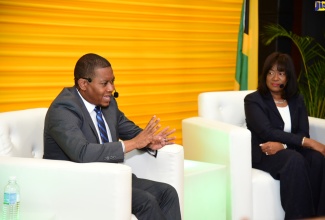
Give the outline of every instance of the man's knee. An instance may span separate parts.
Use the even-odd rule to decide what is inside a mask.
[[[175,188],[172,186],[168,184],[164,184],[164,196],[168,197],[170,201],[171,200],[177,200],[178,202],[179,197],[178,199],[178,194]]]
[[[132,212],[141,214],[144,213],[151,213],[157,211],[158,208],[159,210],[159,205],[157,202],[156,198],[151,194],[147,192],[142,192],[141,196],[138,195],[137,200],[138,201],[133,201],[132,208]]]

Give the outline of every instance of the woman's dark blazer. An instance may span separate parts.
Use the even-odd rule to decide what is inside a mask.
[[[252,141],[252,163],[259,163],[263,154],[259,145],[268,141],[279,142],[287,145],[289,149],[295,149],[301,147],[303,137],[309,137],[309,125],[307,112],[302,95],[297,95],[288,100],[289,110],[290,108],[291,124],[291,133],[283,131],[284,127],[284,122],[278,110],[270,93],[263,96],[257,91],[247,95],[244,100],[245,106],[245,111],[247,127],[251,132],[252,136],[251,143]]]

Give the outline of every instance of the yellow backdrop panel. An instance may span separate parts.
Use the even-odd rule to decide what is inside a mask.
[[[197,115],[197,97],[200,92],[219,90],[233,90],[238,30],[242,0],[120,0],[59,0],[55,1],[23,0],[0,0],[0,112],[38,107],[48,107],[63,87],[73,86],[73,70],[77,59],[86,53],[92,52],[104,56],[111,62],[116,78],[116,88],[120,94],[118,100],[120,108],[131,119],[143,128],[152,115],[156,115],[162,119],[162,126],[168,125],[176,129],[177,143],[181,143],[181,119]]]

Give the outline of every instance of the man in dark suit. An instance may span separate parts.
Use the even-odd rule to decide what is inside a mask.
[[[44,159],[66,160],[83,163],[86,162],[105,162],[116,163],[124,161],[124,154],[135,149],[144,150],[153,156],[157,156],[157,150],[168,144],[172,144],[175,138],[170,136],[176,130],[170,130],[166,127],[160,131],[159,119],[155,116],[150,120],[146,127],[142,129],[129,120],[119,109],[116,101],[113,95],[115,89],[114,84],[115,77],[110,63],[104,58],[95,54],[86,54],[77,61],[74,72],[75,86],[68,88],[64,88],[51,105],[46,115],[44,131]],[[171,185],[138,178],[134,174],[132,177],[132,212],[139,219],[167,219],[174,220],[181,219],[178,195],[175,189]]]

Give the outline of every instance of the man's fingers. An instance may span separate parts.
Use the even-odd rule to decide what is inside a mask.
[[[159,125],[160,119],[155,116],[154,115],[148,123],[144,130],[146,130],[152,133],[152,131],[156,132],[161,126]]]
[[[175,129],[173,129],[169,130],[169,126],[166,127],[160,131],[157,135],[163,136],[166,137],[172,134],[177,130]]]
[[[169,130],[166,134],[166,136],[168,136],[172,134],[177,130],[175,129],[171,129],[173,130]]]
[[[165,140],[168,140],[165,142],[170,143],[175,143],[172,141],[176,140],[176,138],[174,135],[173,137],[169,137]]]
[[[165,128],[158,132],[157,135],[160,136],[165,136],[166,131],[170,128],[169,127],[165,127]]]
[[[150,120],[147,125],[146,127],[150,127],[154,126],[159,123],[160,119],[158,118],[154,115]]]

